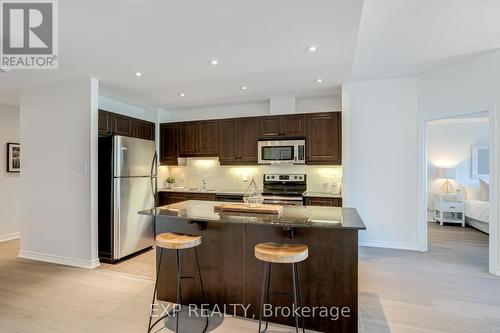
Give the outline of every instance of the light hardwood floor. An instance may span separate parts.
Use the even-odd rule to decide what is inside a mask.
[[[500,332],[500,279],[487,273],[487,236],[473,229],[430,224],[430,253],[370,248],[360,248],[360,319],[361,331],[370,333],[387,332]],[[79,269],[25,260],[16,258],[19,241],[0,243],[0,332],[52,333],[56,332],[85,333],[145,332],[154,274],[154,252],[150,251],[118,265],[105,265],[95,270]],[[223,322],[213,319],[214,332],[256,332],[256,322],[226,317]],[[290,328],[274,327],[273,332],[291,332]]]

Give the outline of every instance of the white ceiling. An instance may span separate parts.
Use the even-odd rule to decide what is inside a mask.
[[[282,0],[260,1],[222,0],[205,1],[139,0],[86,0],[82,1],[60,1],[60,69],[53,71],[14,71],[8,74],[0,73],[0,101],[16,104],[19,89],[93,76],[100,80],[101,94],[137,104],[171,107],[264,99],[274,95],[318,95],[338,92],[340,84],[351,79],[359,80],[414,75],[480,52],[500,47],[500,0],[364,0],[330,0]],[[311,44],[318,45],[318,52],[311,54],[304,49]],[[221,62],[218,66],[211,66],[208,61],[215,58]],[[324,80],[320,85],[314,81],[319,76]],[[134,75],[138,70],[144,75],[139,78]],[[245,92],[239,88],[244,85],[249,87]],[[187,97],[178,96],[183,91]]]
[[[141,0],[86,0],[82,1],[60,1],[60,69],[56,71],[39,71],[13,72],[0,76],[0,92],[11,91],[31,86],[80,77],[94,76],[100,80],[104,95],[119,96],[164,107],[227,101],[261,99],[272,95],[293,94],[325,94],[336,90],[341,82],[349,79],[363,0],[282,0],[260,1],[222,0],[203,1]],[[320,49],[315,54],[307,53],[306,47],[313,44]],[[211,66],[208,61],[215,58],[221,62],[218,66]],[[325,80],[320,85],[314,81],[319,76]],[[139,70],[144,75],[138,78],[133,74]],[[186,98],[179,97],[179,92],[186,92]],[[244,85],[248,86],[247,92],[240,89]]]
[[[459,61],[485,51],[500,48],[500,0],[365,0],[355,55],[352,80],[379,79],[404,76],[412,76]]]

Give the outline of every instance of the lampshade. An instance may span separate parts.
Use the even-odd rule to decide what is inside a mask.
[[[443,179],[456,179],[457,175],[457,168],[439,168],[438,171],[438,178]]]

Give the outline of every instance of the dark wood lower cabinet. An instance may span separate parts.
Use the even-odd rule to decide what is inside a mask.
[[[305,319],[305,325],[307,329],[323,332],[358,332],[358,235],[356,230],[309,228],[297,228],[293,239],[289,238],[289,233],[281,227],[264,226],[245,224],[229,224],[188,221],[165,217],[156,217],[156,233],[175,232],[202,235],[202,243],[198,247],[202,275],[208,302],[211,306],[218,305],[221,309],[226,305],[228,309],[232,309],[231,304],[242,304],[250,307],[247,314],[248,318],[258,318],[263,272],[263,263],[254,257],[254,247],[258,243],[267,241],[281,243],[300,243],[309,245],[309,258],[298,264],[303,305],[310,308],[317,307],[326,307],[332,313],[325,317],[317,316]],[[158,287],[159,299],[166,301],[176,301],[176,287],[174,282],[176,278],[175,251],[165,250],[161,267]],[[273,264],[271,271],[271,291],[289,292],[293,291],[291,266],[287,264]],[[182,287],[184,304],[199,304],[201,299],[200,289],[196,281],[184,280]],[[193,250],[181,250],[183,275],[195,276],[195,259]],[[289,296],[272,296],[270,302],[274,307],[291,307],[292,302]],[[293,319],[279,315],[271,318],[272,322],[294,326]],[[343,309],[349,309],[346,316],[333,317]],[[236,315],[243,316],[243,311],[239,306]]]
[[[172,204],[188,200],[195,200],[212,201],[216,201],[216,193],[193,193],[181,192],[159,191],[158,196],[159,204],[160,206]]]
[[[336,198],[316,197],[305,197],[304,200],[304,204],[307,206],[319,206],[338,207],[342,207],[342,198]]]

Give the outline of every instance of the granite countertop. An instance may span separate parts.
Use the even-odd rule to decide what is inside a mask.
[[[311,197],[328,198],[342,198],[342,194],[335,194],[322,192],[306,191],[303,195],[303,197]]]
[[[281,215],[267,214],[241,213],[235,213],[231,212],[221,213],[214,212],[214,206],[222,203],[214,201],[205,201],[189,200],[178,203],[150,209],[138,213],[158,217],[170,217],[193,221],[220,223],[247,224],[279,226],[286,227],[320,228],[337,229],[364,230],[366,228],[356,209],[352,208],[327,207],[311,206],[283,206],[283,211]]]

